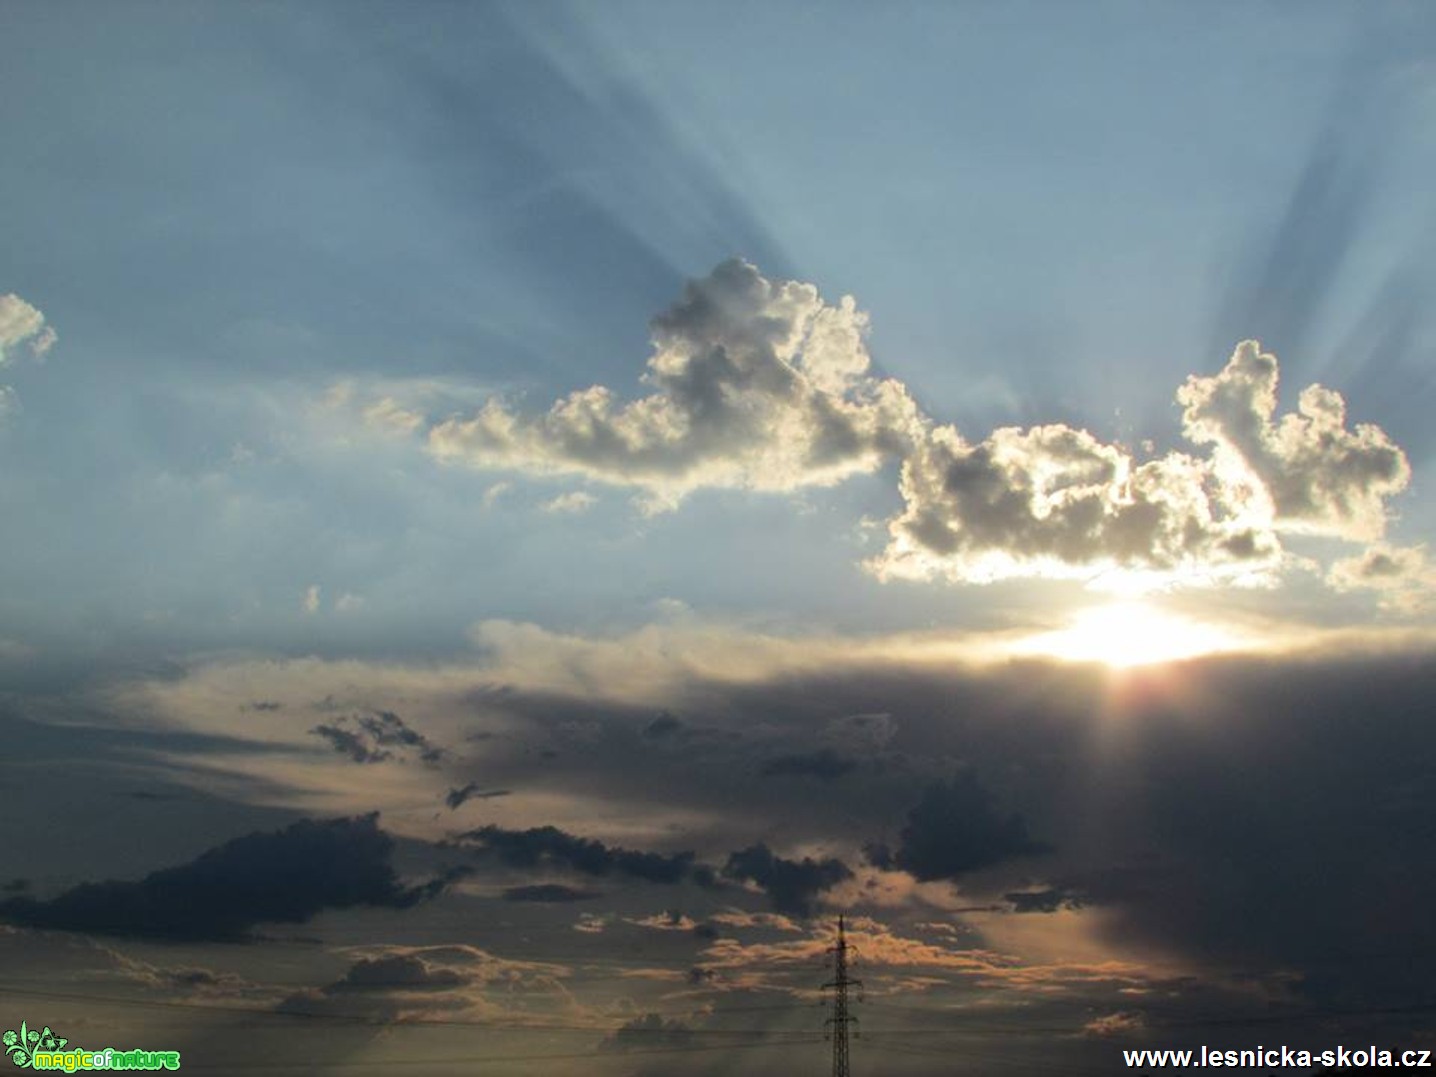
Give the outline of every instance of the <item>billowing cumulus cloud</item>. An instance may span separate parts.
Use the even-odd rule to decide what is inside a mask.
[[[1345,401],[1339,393],[1315,384],[1299,394],[1297,411],[1273,421],[1277,404],[1278,362],[1252,341],[1240,343],[1225,369],[1214,377],[1191,377],[1176,395],[1183,408],[1184,434],[1196,444],[1213,446],[1216,473],[1228,500],[1242,504],[1252,500],[1276,529],[1367,541],[1382,537],[1386,521],[1385,500],[1407,487],[1411,469],[1404,454],[1379,427],[1365,423],[1347,428]]]
[[[1183,433],[1204,455],[1175,452],[1140,462],[1129,449],[1064,424],[996,430],[981,442],[970,443],[951,426],[935,427],[904,461],[900,480],[905,510],[889,523],[890,543],[868,566],[880,576],[979,582],[1022,576],[1086,578],[1111,569],[1138,570],[1192,582],[1259,576],[1280,564],[1282,533],[1310,534],[1356,541],[1376,540],[1385,532],[1387,500],[1407,487],[1411,471],[1405,456],[1378,427],[1363,423],[1349,429],[1342,395],[1314,384],[1300,394],[1297,411],[1276,418],[1277,359],[1246,340],[1217,376],[1189,378],[1176,394],[1183,411]]]
[[[868,321],[850,296],[828,304],[812,284],[765,278],[753,265],[733,259],[689,284],[680,300],[651,323],[654,348],[644,378],[649,394],[624,403],[603,385],[577,391],[536,415],[494,397],[468,417],[453,417],[428,429],[428,450],[439,459],[539,475],[564,475],[637,488],[648,511],[672,507],[688,493],[703,486],[779,491],[827,485],[898,462],[903,509],[888,521],[889,544],[865,566],[879,577],[978,583],[1018,577],[1089,578],[1117,570],[1185,583],[1269,582],[1288,559],[1280,537],[1300,533],[1371,543],[1384,534],[1388,500],[1406,487],[1411,471],[1404,453],[1376,425],[1347,423],[1345,400],[1335,391],[1313,384],[1300,394],[1295,412],[1277,415],[1277,360],[1252,341],[1242,342],[1219,374],[1190,377],[1175,396],[1182,409],[1181,432],[1195,450],[1140,456],[1129,447],[1064,423],[997,429],[976,440],[923,414],[904,384],[874,377],[863,341]],[[545,502],[548,511],[580,511],[593,502],[580,491]],[[383,399],[364,413],[390,414]]]
[[[751,265],[734,259],[718,266],[708,277],[690,282],[681,300],[652,321],[654,349],[643,378],[651,393],[624,404],[602,385],[574,392],[540,415],[528,415],[494,399],[469,418],[453,418],[430,429],[428,447],[436,457],[491,469],[511,469],[536,474],[570,474],[645,490],[655,505],[671,504],[699,486],[781,491],[835,483],[854,474],[872,471],[908,445],[919,423],[916,407],[900,383],[871,377],[863,338],[868,322],[850,297],[829,305],[809,283],[768,280]]]
[[[1108,568],[1190,572],[1266,566],[1280,553],[1274,536],[1227,512],[1209,494],[1207,464],[1181,453],[1138,464],[1126,448],[1101,441],[1088,432],[1059,424],[1027,429],[1001,428],[976,445],[968,442],[951,426],[940,427],[904,461],[900,483],[906,507],[889,525],[890,545],[870,566],[879,576],[981,582],[1016,576],[1087,577]]]
[[[1424,546],[1399,548],[1379,542],[1358,555],[1336,561],[1328,574],[1328,583],[1338,591],[1370,590],[1378,593],[1382,606],[1399,612],[1416,613],[1431,607],[1436,600],[1436,567],[1430,563]]]
[[[0,368],[15,358],[20,345],[25,345],[31,359],[42,360],[58,339],[56,332],[48,325],[42,312],[16,294],[0,295]],[[0,383],[0,420],[19,407],[17,395],[12,387]]]
[[[13,293],[0,296],[0,366],[13,359],[16,346],[26,342],[30,354],[34,359],[42,358],[50,349],[58,338],[53,328],[49,327],[42,312]]]

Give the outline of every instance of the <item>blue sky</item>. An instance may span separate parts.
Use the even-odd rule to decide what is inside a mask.
[[[476,518],[485,480],[441,474],[399,450],[356,469],[301,420],[302,409],[338,383],[440,382],[439,412],[504,390],[535,405],[596,382],[631,395],[648,354],[647,320],[727,256],[855,298],[871,316],[870,352],[879,370],[903,380],[930,414],[975,434],[1006,423],[1071,422],[1108,437],[1179,444],[1171,395],[1188,373],[1217,370],[1239,338],[1261,338],[1283,363],[1283,400],[1318,376],[1350,397],[1354,419],[1383,421],[1409,453],[1425,449],[1419,412],[1364,371],[1420,369],[1425,326],[1379,349],[1362,318],[1384,313],[1429,277],[1429,222],[1419,219],[1432,146],[1417,118],[1428,98],[1408,28],[1424,26],[1417,8],[1316,7],[1297,20],[1279,6],[1218,11],[943,7],[715,10],[622,3],[603,9],[467,7],[406,19],[321,6],[258,6],[240,13],[129,4],[105,13],[21,7],[26,44],[9,67],[6,204],[21,206],[5,249],[7,277],[65,336],[49,364],[16,371],[23,409],[6,426],[12,490],[6,593],[17,624],[58,636],[146,634],[135,616],[176,617],[178,635],[268,643],[309,583],[365,596],[393,584],[382,613],[452,635],[481,593],[510,616],[565,617],[555,603],[504,591],[517,574],[489,570],[520,530],[554,565],[598,557],[606,579],[652,573],[651,596],[799,614],[848,583],[842,525],[891,509],[890,488],[838,489],[811,521],[787,520],[759,563],[799,546],[826,564],[799,585],[723,570],[721,594],[703,586],[697,560],[726,557],[710,523],[642,543],[622,510],[581,522]],[[769,532],[788,509],[745,497],[715,510],[740,533]],[[883,606],[925,606],[911,590],[862,598],[864,616]],[[1409,495],[1400,507],[1416,538],[1431,516]],[[243,518],[198,544],[195,530],[226,514]],[[423,580],[395,577],[421,559]],[[1301,240],[1280,235],[1295,212]]]
[[[1422,4],[1289,4],[168,4],[11,4],[0,50],[0,457],[0,718],[37,757],[83,768],[93,787],[61,806],[36,774],[16,778],[6,840],[26,849],[25,892],[42,903],[97,877],[132,881],[247,833],[337,818],[331,840],[377,855],[364,819],[377,810],[405,881],[477,857],[439,901],[408,908],[394,887],[365,890],[368,913],[322,897],[322,959],[229,951],[202,929],[195,963],[231,974],[217,994],[270,1012],[367,994],[341,977],[375,955],[464,990],[450,1011],[485,1014],[490,976],[512,975],[546,999],[559,943],[503,952],[501,931],[475,942],[506,969],[436,951],[465,917],[520,909],[503,887],[567,885],[572,902],[522,907],[539,939],[622,932],[707,941],[693,968],[742,964],[700,925],[734,930],[734,947],[826,942],[824,914],[846,906],[887,961],[893,997],[1057,992],[1050,1022],[1141,1027],[1132,999],[1182,975],[1201,985],[1181,1006],[1234,1005],[1239,978],[1305,969],[1305,1002],[1333,1000],[1308,948],[1248,941],[1198,969],[1211,926],[1162,888],[1187,895],[1214,852],[1190,825],[1230,782],[1190,731],[1222,732],[1278,770],[1267,797],[1213,823],[1219,833],[1312,823],[1283,745],[1291,713],[1243,728],[1232,700],[1302,706],[1284,684],[1383,685],[1381,725],[1416,769],[1386,784],[1382,741],[1321,711],[1333,754],[1302,763],[1347,782],[1353,828],[1385,803],[1390,872],[1429,820],[1428,736],[1405,716],[1430,683],[1433,371],[1432,16]],[[716,995],[671,993],[643,962],[648,994],[570,985],[581,1030],[601,1035],[653,1011],[684,1026],[631,1033],[684,1044],[732,991],[796,991],[786,980],[696,979]],[[562,846],[513,861],[485,824],[521,833],[546,826],[620,850],[692,851],[729,889],[687,875],[681,902],[621,867],[595,882]],[[77,918],[75,946],[181,1002],[187,989],[156,954],[94,942],[111,928]],[[987,820],[992,859],[925,858],[923,836],[947,803]],[[1250,849],[1228,866],[1253,901],[1286,899],[1308,862],[1277,878]],[[11,910],[5,942],[39,965],[62,915]],[[776,876],[743,875],[753,843],[816,873],[796,904]],[[1336,898],[1297,921],[1314,934],[1339,920],[1368,946],[1397,944]],[[1060,775],[1059,746],[1111,775],[1111,800]],[[904,980],[903,945],[921,936],[941,986]],[[1174,858],[1146,890],[1132,882],[1149,847]],[[1393,979],[1346,1005],[1407,1002]],[[976,951],[1018,955],[972,978]],[[276,831],[278,860],[306,832]]]

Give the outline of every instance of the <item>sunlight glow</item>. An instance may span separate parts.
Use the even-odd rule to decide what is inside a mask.
[[[1068,627],[1027,637],[1014,645],[1011,654],[1053,657],[1072,662],[1101,662],[1116,669],[1179,660],[1243,648],[1245,640],[1231,630],[1162,611],[1143,601],[1123,601],[1086,609],[1075,615]]]

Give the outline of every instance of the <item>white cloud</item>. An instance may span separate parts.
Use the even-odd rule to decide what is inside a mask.
[[[1176,395],[1183,408],[1183,430],[1193,443],[1212,446],[1216,473],[1224,488],[1222,495],[1234,504],[1252,505],[1267,515],[1275,529],[1364,541],[1381,538],[1386,524],[1385,500],[1404,490],[1411,476],[1407,458],[1379,427],[1366,423],[1347,429],[1345,401],[1339,393],[1314,384],[1300,393],[1297,411],[1273,421],[1277,400],[1278,362],[1253,340],[1239,345],[1225,368],[1216,377],[1191,377]]]
[[[302,596],[301,607],[306,614],[313,615],[319,611],[321,602],[321,587],[316,584],[306,588]]]
[[[15,346],[28,341],[29,356],[37,360],[43,359],[59,338],[53,328],[45,324],[45,318],[42,312],[15,294],[0,295],[0,366],[4,366],[13,358]],[[18,400],[13,388],[0,384],[0,420],[18,408]]]
[[[899,382],[872,378],[863,339],[868,320],[850,297],[828,305],[810,283],[768,280],[746,262],[728,261],[701,280],[690,282],[681,300],[653,321],[654,351],[643,379],[653,392],[624,404],[602,385],[575,391],[538,416],[522,414],[493,398],[468,419],[448,419],[429,430],[428,447],[437,458],[489,469],[510,469],[539,475],[570,474],[645,490],[650,507],[669,507],[700,486],[777,491],[832,484],[875,468],[908,446],[920,423],[916,407]]]
[[[485,491],[481,500],[483,508],[491,509],[499,499],[512,490],[512,482],[502,481],[490,485]]]
[[[0,295],[0,365],[11,359],[10,350],[17,344],[28,340],[31,356],[41,358],[56,342],[57,336],[51,327],[46,326],[44,315],[36,308],[15,294]]]
[[[363,409],[362,416],[366,425],[384,432],[399,435],[411,435],[423,427],[425,420],[422,414],[403,406],[391,397],[384,397]]]
[[[1297,412],[1275,418],[1278,361],[1250,340],[1239,345],[1226,367],[1214,377],[1193,376],[1177,391],[1186,437],[1209,451],[1203,457],[1174,452],[1141,463],[1122,445],[1102,442],[1087,431],[1061,425],[999,429],[977,444],[968,443],[952,426],[934,428],[904,461],[901,484],[906,509],[889,523],[890,545],[868,565],[878,576],[977,582],[1032,576],[1088,578],[1116,569],[1187,582],[1259,578],[1286,560],[1278,536],[1292,532],[1367,542],[1384,534],[1387,500],[1407,487],[1411,471],[1405,456],[1376,425],[1346,426],[1345,400],[1332,390],[1313,385],[1301,393]]]
[[[557,496],[550,500],[545,502],[540,506],[543,511],[553,514],[580,514],[586,512],[597,503],[597,498],[585,491],[572,491]]]
[[[1436,569],[1427,558],[1425,546],[1399,547],[1378,543],[1357,555],[1333,563],[1327,578],[1329,584],[1338,591],[1371,590],[1377,593],[1382,607],[1400,613],[1419,613],[1436,606]]]
[[[340,613],[350,613],[359,611],[365,604],[365,599],[361,596],[348,592],[341,594],[334,604],[334,609]]]
[[[1281,540],[1294,533],[1370,543],[1384,535],[1388,501],[1410,483],[1410,463],[1379,427],[1347,423],[1343,396],[1316,384],[1303,390],[1293,413],[1277,415],[1277,360],[1253,341],[1242,342],[1215,376],[1192,375],[1177,391],[1182,433],[1195,449],[1155,455],[1149,443],[1140,452],[1067,424],[999,428],[973,441],[924,415],[903,383],[872,376],[864,339],[869,321],[850,296],[829,304],[810,283],[765,278],[753,265],[733,259],[687,285],[681,299],[652,321],[653,351],[643,378],[648,394],[626,402],[604,385],[577,390],[537,414],[490,395],[481,407],[427,428],[427,451],[440,460],[537,476],[565,475],[637,489],[642,512],[670,511],[695,489],[710,487],[786,492],[831,485],[899,460],[903,509],[887,521],[888,545],[865,566],[878,577],[974,583],[1033,577],[1088,579],[1139,589],[1172,584],[1269,584],[1297,561]],[[409,396],[388,393],[361,410],[366,423],[408,434],[424,425]],[[594,502],[588,493],[570,493],[544,502],[546,512],[582,512]],[[507,486],[500,482],[482,497],[487,508]]]
[[[890,543],[868,566],[881,577],[983,582],[1018,576],[1088,577],[1112,568],[1136,568],[1190,577],[1197,573],[1247,572],[1273,563],[1280,551],[1272,534],[1225,510],[1208,495],[1209,472],[1206,463],[1177,452],[1139,465],[1125,447],[1102,442],[1088,432],[1059,424],[1025,429],[1001,428],[979,443],[970,445],[952,426],[938,427],[904,462],[900,485],[906,509],[889,523]]]

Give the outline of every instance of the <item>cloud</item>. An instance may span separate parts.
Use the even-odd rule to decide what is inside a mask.
[[[646,1050],[683,1048],[693,1043],[694,1031],[688,1024],[678,1018],[668,1019],[657,1013],[648,1013],[625,1023],[600,1043],[600,1051],[626,1051],[632,1049]]]
[[[436,885],[401,886],[389,861],[393,840],[378,827],[376,814],[321,822],[303,820],[278,831],[252,833],[211,849],[190,863],[154,872],[139,880],[84,883],[49,900],[18,897],[0,901],[0,918],[19,925],[111,935],[177,940],[239,941],[257,923],[302,923],[321,911],[362,905],[406,909],[439,889]]]
[[[579,889],[560,884],[548,883],[510,887],[504,890],[502,896],[504,900],[514,902],[553,903],[565,903],[591,900],[601,895],[596,891]]]
[[[1176,453],[1140,464],[1121,446],[1104,443],[1086,431],[1058,424],[1027,429],[1001,428],[979,443],[968,443],[952,426],[938,427],[904,462],[899,483],[906,509],[889,523],[890,545],[867,566],[881,578],[940,579],[974,584],[1025,576],[1085,578],[1116,567],[1191,575],[1195,571],[1249,570],[1271,564],[1280,550],[1271,535],[1223,512],[1207,493],[1208,468],[1202,461]]]
[[[900,834],[900,843],[895,853],[877,845],[868,848],[869,860],[879,868],[905,870],[920,881],[955,880],[972,871],[996,865],[1012,858],[1050,852],[1050,848],[1030,838],[1026,822],[1020,815],[999,813],[992,794],[969,772],[960,772],[949,780],[930,783],[909,813]]]
[[[1364,423],[1348,429],[1344,398],[1316,384],[1301,392],[1296,412],[1276,417],[1277,360],[1253,341],[1243,341],[1220,374],[1190,377],[1175,395],[1183,410],[1183,433],[1204,455],[1173,452],[1140,462],[1129,449],[1065,424],[998,429],[979,442],[969,442],[952,426],[933,427],[904,460],[900,481],[905,510],[889,522],[890,545],[867,565],[881,578],[939,579],[976,584],[1014,577],[1089,578],[1114,569],[1153,573],[1186,583],[1260,577],[1280,566],[1283,533],[1312,534],[1357,541],[1378,539],[1386,527],[1386,501],[1406,488],[1411,472],[1405,456],[1378,427]]]
[[[443,758],[445,751],[422,734],[410,727],[393,711],[377,710],[371,713],[346,717],[333,724],[321,724],[308,731],[328,741],[336,752],[349,755],[356,763],[367,764],[389,760],[410,750],[424,763],[433,764]]]
[[[1436,597],[1436,567],[1429,562],[1424,545],[1403,548],[1377,543],[1358,555],[1334,562],[1326,580],[1335,589],[1343,592],[1364,589],[1376,591],[1383,607],[1404,613],[1418,613],[1430,607]]]
[[[731,854],[722,872],[726,877],[755,883],[766,892],[775,910],[780,913],[805,917],[812,914],[816,898],[823,892],[853,877],[853,872],[840,860],[833,858],[818,860],[806,857],[799,861],[778,857],[765,844],[759,843]]]
[[[1365,541],[1381,538],[1386,524],[1385,500],[1405,489],[1412,473],[1405,455],[1379,427],[1366,423],[1347,429],[1345,401],[1339,393],[1315,384],[1300,392],[1297,411],[1273,421],[1277,401],[1278,369],[1276,357],[1262,352],[1255,340],[1240,343],[1226,367],[1215,377],[1191,377],[1176,395],[1183,408],[1183,431],[1196,444],[1213,446],[1215,473],[1227,502],[1252,507],[1279,530]]]
[[[711,873],[700,865],[695,865],[695,853],[684,852],[668,855],[609,846],[597,840],[578,837],[550,825],[519,831],[488,825],[459,835],[457,840],[490,851],[505,864],[515,867],[533,867],[545,864],[565,867],[590,876],[623,875],[656,883],[673,884],[690,878],[701,883],[711,879]]]
[[[1052,913],[1065,909],[1076,909],[1082,907],[1082,900],[1078,895],[1059,887],[1048,887],[1044,889],[1008,892],[1002,896],[1012,905],[1012,911],[1019,914],[1036,913]]]
[[[45,324],[45,318],[42,312],[15,294],[0,295],[0,368],[14,359],[16,346],[28,341],[29,356],[35,360],[43,359],[59,338],[53,328]],[[19,409],[18,396],[10,386],[0,384],[0,420]]]
[[[547,513],[575,515],[585,513],[597,503],[597,498],[593,495],[584,491],[573,491],[556,496],[540,505],[541,510]]]
[[[384,397],[363,409],[362,418],[366,425],[384,432],[399,435],[410,435],[422,428],[425,421],[423,415],[402,405],[391,397]]]
[[[619,403],[608,388],[597,386],[572,393],[539,416],[524,415],[493,399],[470,418],[452,418],[431,428],[427,439],[434,457],[488,469],[511,469],[537,475],[569,474],[646,491],[653,506],[670,506],[700,486],[780,491],[833,484],[852,475],[872,471],[907,445],[919,422],[915,406],[899,382],[872,378],[863,339],[868,322],[850,297],[828,305],[810,283],[768,280],[748,263],[732,259],[687,286],[681,300],[652,321],[653,351],[643,380],[653,391],[630,403]]]
[[[477,783],[471,782],[461,787],[450,788],[445,797],[445,804],[452,810],[456,810],[465,803],[473,799],[492,799],[511,795],[511,791],[506,789],[483,790]]]
[[[1102,1038],[1111,1038],[1123,1036],[1142,1031],[1146,1026],[1146,1021],[1141,1013],[1121,1011],[1107,1014],[1097,1017],[1083,1026],[1083,1033],[1089,1037]]]
[[[450,968],[433,966],[414,954],[396,953],[372,958],[362,958],[353,964],[343,978],[326,988],[331,993],[372,990],[378,988],[394,988],[408,990],[446,990],[462,986],[470,982],[470,977]]]
[[[826,748],[813,752],[778,756],[766,762],[760,773],[765,776],[805,775],[825,780],[832,780],[850,773],[857,768],[857,761]]]
[[[13,350],[16,345],[28,341],[28,350],[33,358],[43,358],[57,340],[57,335],[51,327],[47,326],[42,312],[15,294],[0,295],[0,366],[13,359]]]
[[[903,510],[887,521],[888,546],[865,564],[877,577],[981,583],[1011,578],[1088,578],[1115,571],[1145,574],[1165,583],[1270,582],[1288,559],[1279,539],[1286,534],[1312,534],[1366,542],[1383,535],[1387,500],[1405,489],[1411,472],[1406,457],[1381,429],[1369,424],[1346,425],[1345,400],[1335,391],[1313,384],[1300,393],[1295,413],[1276,414],[1277,360],[1244,340],[1216,376],[1192,375],[1178,390],[1183,435],[1200,451],[1137,455],[1128,447],[1067,423],[999,428],[975,440],[924,415],[904,384],[872,375],[864,342],[868,321],[850,296],[830,305],[810,283],[766,278],[750,263],[731,259],[686,286],[683,297],[652,321],[653,352],[643,378],[650,392],[625,404],[603,385],[576,391],[537,415],[492,396],[477,412],[437,422],[427,432],[428,451],[437,459],[537,476],[565,475],[638,489],[647,512],[672,508],[694,489],[721,488],[784,492],[834,484],[899,461]],[[549,512],[585,511],[593,496],[581,491],[559,495],[542,505]],[[387,398],[370,407],[386,415]]]
[[[289,995],[276,1005],[277,1012],[306,1016],[321,1015],[365,1021],[450,1020],[456,1011],[514,1026],[557,1010],[572,1011],[572,998],[561,982],[570,972],[562,965],[504,959],[465,944],[418,947],[383,946],[361,953],[341,978],[318,988],[306,988]]]
[[[675,716],[666,713],[655,718],[644,727],[642,735],[649,739],[661,739],[670,737],[682,731],[684,727],[683,722]]]
[[[319,611],[321,603],[321,589],[319,585],[310,585],[304,591],[301,600],[301,608],[305,614],[312,615]]]
[[[381,762],[392,758],[392,753],[372,745],[359,733],[334,725],[321,724],[312,728],[309,732],[328,741],[336,752],[347,755],[357,763],[365,764]]]

